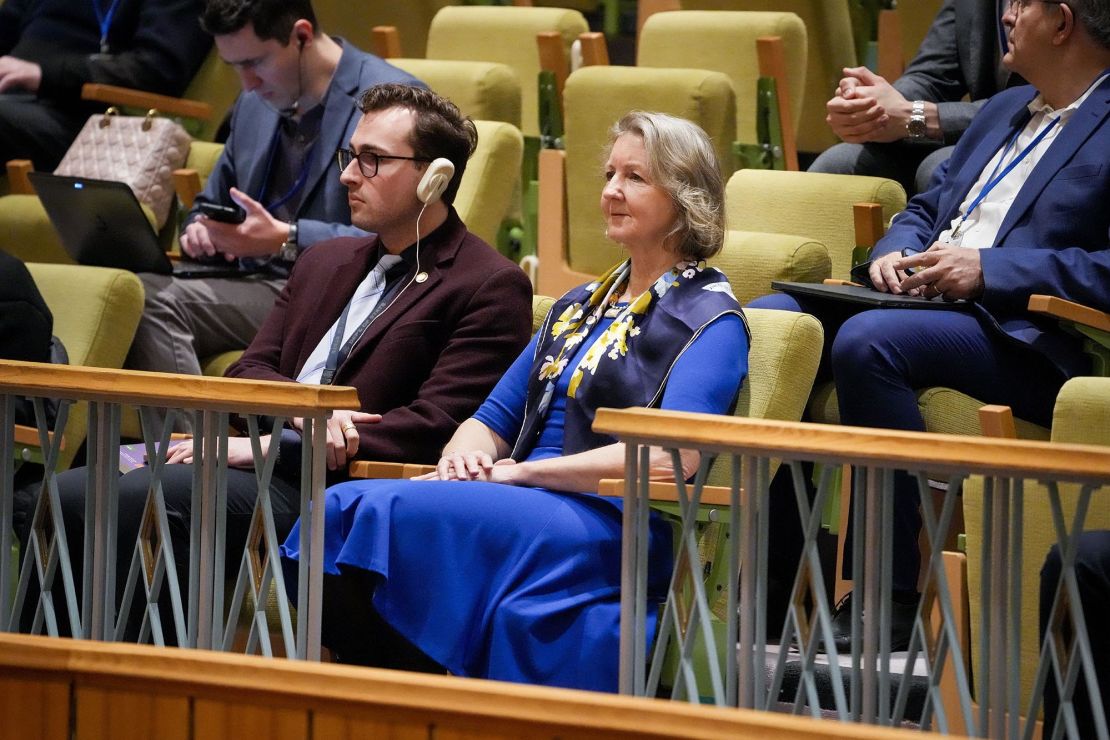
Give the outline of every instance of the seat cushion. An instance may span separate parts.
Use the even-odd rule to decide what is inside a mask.
[[[755,298],[772,292],[771,281],[819,282],[830,276],[831,264],[827,249],[821,242],[805,237],[791,235],[729,230],[726,235],[724,249],[708,263],[722,270],[729,278],[733,291],[742,306]]]

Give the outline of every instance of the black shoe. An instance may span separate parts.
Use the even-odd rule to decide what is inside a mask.
[[[911,603],[891,602],[891,651],[895,652],[908,650],[917,610],[917,599],[913,599]],[[852,592],[848,592],[837,604],[832,617],[832,628],[834,643],[838,653],[847,654],[851,652],[852,627]]]

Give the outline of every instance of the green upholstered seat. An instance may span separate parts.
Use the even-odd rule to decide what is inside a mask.
[[[849,277],[852,251],[856,245],[852,206],[857,203],[877,203],[882,206],[884,224],[906,206],[905,190],[895,181],[882,178],[797,172],[754,170],[738,170],[728,181],[726,193],[729,228],[764,232],[797,234],[819,240],[827,246],[832,263],[830,276],[841,280]]]
[[[825,122],[826,105],[842,75],[843,68],[856,66],[857,62],[849,0],[682,0],[683,10],[771,11],[796,14],[804,24],[807,34],[806,74],[797,145],[800,151],[819,153],[839,141]]]
[[[448,6],[437,12],[428,30],[427,59],[497,62],[515,69],[520,81],[522,94],[521,127],[526,136],[539,136],[538,101],[538,79],[540,60],[536,40],[537,33],[548,31],[560,32],[567,50],[576,37],[590,29],[580,11],[561,8],[470,6]]]
[[[819,241],[802,236],[731,230],[726,233],[724,249],[709,261],[710,265],[718,267],[728,275],[735,295],[742,305],[768,292],[771,280],[806,282],[819,282],[830,276],[830,261],[827,248]]]
[[[390,58],[389,62],[413,75],[427,84],[430,89],[455,103],[463,114],[475,119],[506,122],[521,127],[522,81],[514,68],[495,62],[408,58]]]
[[[793,123],[796,132],[801,117],[805,87],[807,50],[806,29],[801,19],[792,12],[677,11],[652,14],[644,23],[637,48],[637,66],[646,67],[707,69],[724,73],[731,80],[736,98],[737,141],[752,143],[756,141],[756,86],[760,73],[755,40],[761,37],[777,36],[783,39]]]

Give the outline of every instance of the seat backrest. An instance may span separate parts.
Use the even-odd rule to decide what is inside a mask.
[[[751,343],[748,359],[748,376],[743,385],[733,415],[753,418],[795,421],[800,420],[810,394],[822,352],[823,332],[820,322],[810,314],[766,309],[744,309],[751,336]],[[707,482],[711,485],[729,485],[731,460],[728,456],[722,456],[713,464]]]
[[[67,351],[70,365],[112,368],[122,367],[143,310],[144,294],[141,281],[132,273],[123,270],[73,265],[28,263],[27,267],[53,316],[53,334],[60,338]],[[67,468],[84,439],[87,425],[87,405],[80,402],[71,408],[64,435],[64,446],[59,462],[59,469]]]
[[[516,72],[508,65],[492,62],[405,58],[390,58],[390,63],[408,72],[427,84],[430,89],[455,103],[464,114],[476,120],[503,121],[519,128],[521,124],[521,82]]]
[[[703,128],[715,144],[725,178],[732,171],[730,145],[735,133],[735,104],[731,84],[725,74],[704,70],[596,66],[582,68],[569,75],[564,93],[566,145],[566,177],[569,266],[577,271],[597,275],[619,260],[622,254],[617,246],[606,239],[599,204],[604,183],[602,158],[611,126],[626,113],[635,109],[667,113],[689,119]]]
[[[31,261],[64,264],[74,264],[73,260],[65,250],[42,204],[37,195],[9,194],[0,197],[0,249],[25,262]]]
[[[523,151],[523,137],[518,128],[510,124],[498,121],[474,121],[478,131],[478,144],[467,165],[454,204],[461,218],[471,231],[492,245],[496,245],[498,230],[511,209],[513,196],[517,192]]]
[[[313,7],[322,30],[328,34],[342,37],[364,51],[372,52],[374,48],[372,30],[376,26],[395,26],[400,36],[402,56],[419,58],[425,54],[429,27],[436,12],[447,5],[452,4],[452,0],[357,0],[313,0]]]
[[[211,141],[236,99],[241,89],[239,79],[233,68],[220,59],[217,49],[213,46],[182,97],[207,103],[212,106],[212,113],[209,119],[200,123],[198,129],[191,132],[195,138],[204,141]]]
[[[715,256],[709,260],[709,264],[720,269],[728,276],[736,299],[743,305],[758,297],[772,293],[770,285],[774,280],[797,282],[820,282],[830,276],[831,264],[827,248],[819,241],[803,236],[730,230],[726,234],[724,248]]]
[[[852,205],[866,201],[882,205],[884,223],[906,207],[906,192],[897,182],[883,178],[796,172],[745,169],[734,173],[727,184],[726,204],[729,227],[756,231],[795,234],[819,240],[828,248],[831,261],[831,277],[841,279],[849,278],[853,249],[856,245]]]
[[[820,152],[839,141],[825,122],[825,105],[842,76],[842,68],[856,66],[857,62],[848,0],[682,0],[682,8],[689,10],[771,11],[793,13],[800,17],[807,31],[807,65],[806,80],[797,144],[799,151]]]
[[[564,8],[449,6],[437,12],[428,31],[427,59],[484,61],[504,64],[515,70],[520,81],[522,94],[521,127],[526,136],[539,136],[538,107],[538,75],[540,71],[540,61],[536,38],[539,32],[554,31],[561,33],[566,51],[579,34],[589,31],[588,24],[580,12]]]
[[[644,23],[637,48],[637,65],[644,67],[692,68],[713,70],[726,74],[732,82],[736,100],[738,141],[753,144],[756,140],[756,90],[760,72],[755,39],[766,36],[777,36],[783,39],[793,123],[796,132],[801,117],[806,71],[806,29],[800,18],[793,13],[708,11],[677,11],[652,14]]]

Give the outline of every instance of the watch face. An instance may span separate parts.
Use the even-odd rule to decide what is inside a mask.
[[[925,138],[927,131],[926,123],[923,118],[918,118],[911,118],[907,125],[907,131],[910,137],[914,139],[918,139]]]

